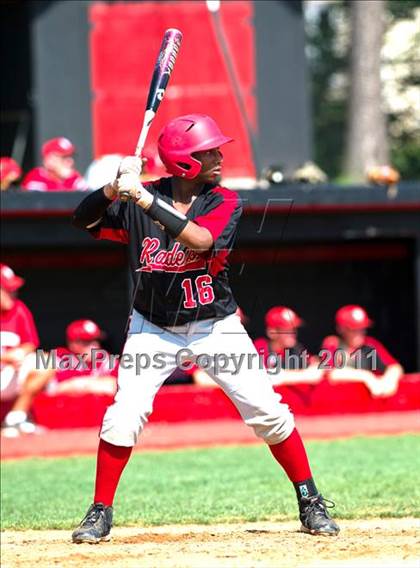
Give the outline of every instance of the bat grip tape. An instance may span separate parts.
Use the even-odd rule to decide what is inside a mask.
[[[182,213],[178,211],[168,203],[162,200],[155,195],[152,203],[149,208],[144,212],[154,221],[163,226],[166,231],[172,238],[176,238],[182,231],[188,223],[187,217]]]

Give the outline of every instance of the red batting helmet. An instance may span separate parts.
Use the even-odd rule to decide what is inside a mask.
[[[301,320],[295,312],[289,308],[284,306],[275,306],[269,310],[266,314],[265,319],[266,327],[275,328],[292,331],[303,324],[303,320]]]
[[[216,123],[211,117],[201,114],[191,114],[176,118],[167,124],[161,132],[158,141],[158,149],[159,155],[168,172],[174,175],[188,179],[193,179],[200,173],[202,165],[200,161],[192,157],[192,153],[216,148],[234,139],[224,136]]]
[[[67,341],[75,341],[79,340],[86,341],[92,341],[101,339],[103,337],[103,333],[97,324],[91,320],[76,320],[69,324],[66,330]]]
[[[16,275],[12,269],[8,266],[4,264],[0,264],[0,276],[1,280],[0,284],[2,288],[9,292],[13,292],[19,289],[24,283],[24,279]]]
[[[340,308],[336,313],[335,318],[337,327],[339,326],[355,330],[364,329],[372,325],[373,323],[368,316],[366,311],[360,306],[356,305],[347,305]]]

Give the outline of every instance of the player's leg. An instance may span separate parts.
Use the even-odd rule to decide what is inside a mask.
[[[282,466],[295,488],[298,501],[303,530],[316,534],[337,534],[339,529],[335,522],[329,517],[324,500],[319,494],[315,485],[304,446],[294,423],[294,419],[287,405],[281,403],[281,396],[275,393],[268,375],[264,369],[253,344],[241,323],[238,316],[232,315],[213,324],[211,331],[207,336],[204,332],[204,324],[201,324],[201,333],[194,337],[189,347],[196,355],[203,353],[212,357],[212,368],[207,371],[222,388],[236,406],[246,424],[252,427],[257,435],[267,443],[276,461]]]
[[[21,433],[33,433],[41,430],[29,418],[30,410],[35,396],[44,389],[54,374],[54,370],[50,369],[36,369],[36,353],[29,353],[24,359],[18,369],[13,369],[14,376],[13,380],[9,386],[14,392],[13,398],[15,399],[11,408],[4,419],[2,431],[3,435],[13,437],[17,436]]]
[[[160,387],[176,366],[176,353],[183,347],[182,339],[155,326],[144,319],[138,333],[130,333],[126,342],[120,364],[118,378],[118,390],[113,403],[106,411],[101,430],[98,450],[94,502],[79,526],[72,534],[73,542],[85,542],[96,543],[102,540],[108,540],[112,524],[112,506],[116,490],[122,473],[129,460],[133,448],[151,413],[155,396]]]

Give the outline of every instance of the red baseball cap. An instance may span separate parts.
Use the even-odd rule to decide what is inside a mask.
[[[76,148],[68,138],[62,137],[58,137],[49,140],[44,143],[42,147],[42,156],[45,157],[51,153],[55,153],[64,156],[69,156],[75,154]]]
[[[67,341],[75,341],[79,340],[86,341],[92,340],[92,341],[103,338],[103,333],[97,324],[91,320],[76,320],[69,324],[66,330]]]
[[[335,319],[337,326],[345,327],[350,329],[357,330],[364,329],[371,326],[373,322],[368,316],[367,312],[360,306],[356,305],[347,305],[342,307],[336,312]]]
[[[17,276],[11,268],[4,264],[0,264],[0,275],[1,279],[0,286],[4,289],[9,292],[13,292],[19,289],[25,282],[23,278]]]
[[[269,310],[266,314],[265,319],[266,327],[277,328],[287,330],[293,330],[302,325],[303,321],[294,311],[287,307],[283,306],[275,306]]]
[[[9,157],[0,157],[0,175],[1,179],[7,178],[10,174],[14,174],[17,178],[21,177],[22,171],[20,167],[15,160]]]

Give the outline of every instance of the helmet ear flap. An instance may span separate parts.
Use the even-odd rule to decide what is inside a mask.
[[[185,165],[187,165],[187,174],[185,177],[189,178],[187,179],[192,179],[196,177],[200,172],[202,168],[202,163],[196,158],[191,155],[189,157],[189,163]]]
[[[202,163],[197,159],[190,155],[188,156],[183,156],[182,161],[173,161],[170,165],[170,172],[179,177],[187,179],[194,179],[200,172],[202,168]]]

